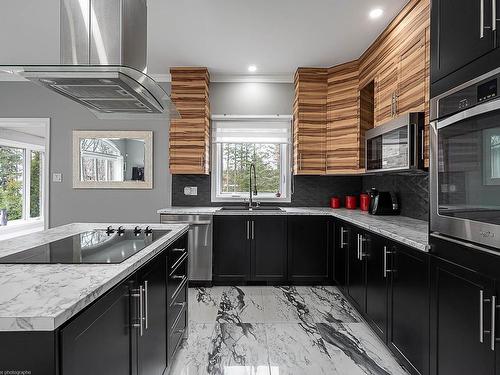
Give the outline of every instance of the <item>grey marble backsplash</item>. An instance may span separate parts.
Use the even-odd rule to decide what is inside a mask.
[[[391,174],[356,176],[294,176],[294,192],[291,203],[285,204],[279,206],[304,207],[324,207],[329,206],[329,200],[331,196],[343,196],[351,194],[357,195],[374,187],[382,191],[395,191],[399,198],[402,210],[401,215],[428,221],[429,212],[428,207],[429,202],[428,195],[428,174],[423,172],[414,174]],[[210,176],[200,175],[173,175],[172,180],[172,206],[220,206],[225,204],[211,202],[211,183]],[[183,194],[185,186],[196,186],[198,190],[198,196],[188,196]]]
[[[351,194],[357,194],[361,191],[362,183],[361,177],[357,176],[294,176],[294,192],[291,203],[286,204],[284,203],[279,206],[306,207],[324,207],[329,206],[329,200],[331,196],[343,196]],[[211,202],[211,185],[210,176],[198,175],[172,175],[172,206],[220,206],[225,204]],[[197,196],[190,196],[184,195],[184,186],[197,186]]]
[[[394,191],[398,196],[401,206],[401,215],[417,219],[429,221],[429,180],[428,173],[421,172],[413,174],[395,174],[365,175],[362,179],[362,185],[363,191],[369,190],[373,187],[380,191]]]

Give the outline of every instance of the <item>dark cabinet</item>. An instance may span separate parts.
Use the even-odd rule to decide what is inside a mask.
[[[365,235],[367,239],[368,245],[365,245],[364,255],[366,267],[366,313],[369,322],[379,336],[385,340],[387,332],[387,298],[388,294],[387,287],[388,274],[387,269],[387,250],[389,242],[381,237],[373,235],[369,236]]]
[[[250,223],[247,216],[240,215],[228,216],[215,216],[214,220],[213,243],[214,281],[245,281],[249,278],[250,270]]]
[[[166,327],[167,319],[166,286],[166,259],[164,255],[160,255],[158,259],[146,266],[139,274],[138,285],[139,283],[139,293],[143,293],[138,303],[142,303],[143,326],[137,331],[138,339],[137,351],[138,357],[137,361],[139,374],[156,374],[161,375],[167,366],[167,331]],[[139,311],[139,316],[141,315],[141,311]]]
[[[347,260],[350,242],[351,228],[344,223],[338,221],[335,225],[334,245],[333,268],[333,278],[337,286],[343,290],[347,287]]]
[[[328,282],[331,272],[330,262],[330,257],[333,252],[329,248],[333,244],[330,238],[331,232],[331,221],[329,217],[317,216],[290,216],[288,219],[288,273],[289,281],[297,283],[317,283]]]
[[[403,359],[407,361],[416,373],[423,374],[429,374],[429,306],[430,302],[429,293],[429,259],[428,254],[410,248],[403,245],[391,242],[386,253],[387,270],[390,280],[389,290],[388,329],[388,346]]]
[[[286,263],[287,257],[286,234],[286,218],[282,216],[256,216],[250,218],[250,236],[252,240],[251,249],[251,279],[255,281],[282,281],[286,280]]]
[[[368,248],[370,247],[370,236],[363,236],[363,232],[357,229],[353,229],[350,241],[348,255],[348,293],[358,310],[364,313],[366,304],[366,270],[364,257]]]
[[[286,246],[286,217],[277,215],[263,216],[259,215],[245,216],[234,215],[228,216],[224,215],[214,217],[214,278],[215,282],[280,281],[286,281],[286,261],[287,257]]]
[[[493,313],[491,302],[494,291],[494,281],[474,271],[444,260],[433,258],[431,272],[431,317],[432,351],[433,355],[431,363],[433,375],[462,374],[495,374],[495,351],[492,350],[490,333]]]
[[[134,288],[134,283],[131,279],[115,287],[97,302],[87,309],[60,331],[61,362],[61,373],[65,375],[85,375],[89,374],[104,375],[110,375],[135,374],[134,359],[131,349],[132,338],[135,331],[131,326],[131,307],[135,299],[131,294]]]
[[[492,24],[498,17],[492,20],[494,11],[493,0],[432,0],[431,15],[431,81],[434,82],[444,77],[494,49],[494,43],[495,34],[492,29]]]

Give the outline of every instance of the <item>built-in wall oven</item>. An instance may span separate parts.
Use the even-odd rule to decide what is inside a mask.
[[[365,168],[367,172],[378,172],[399,171],[415,169],[422,169],[424,166],[424,113],[420,112],[408,113],[379,126],[369,130],[365,134]]]
[[[500,83],[500,68],[459,86],[431,100],[431,160],[430,189],[431,211],[430,226],[431,232],[478,244],[500,249],[500,99],[498,90]]]

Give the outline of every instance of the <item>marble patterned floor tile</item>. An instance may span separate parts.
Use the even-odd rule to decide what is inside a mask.
[[[281,286],[283,287],[274,287],[270,289],[266,289],[263,293],[264,319],[264,323],[303,323],[308,324],[312,322],[312,317],[309,308],[306,303],[304,295],[300,294],[295,287]]]
[[[271,372],[272,375],[305,375],[303,374],[326,375],[337,374],[335,364],[332,360],[325,343],[315,324],[307,325],[300,323],[294,324],[265,324],[269,348],[269,357]]]
[[[222,294],[216,321],[219,323],[231,323],[235,324],[246,323],[258,323],[264,320],[264,315],[263,299],[260,287],[243,287],[233,286],[225,289]]]
[[[237,324],[223,323],[216,325],[213,333],[208,356],[208,372],[212,375],[270,375],[269,362],[269,355],[267,341],[266,330],[262,324],[243,323]]]
[[[175,357],[174,362],[170,371],[170,375],[205,375],[209,374],[208,367],[208,354],[210,349],[210,345],[216,323],[207,324],[206,322],[201,324],[190,324],[188,334],[187,340],[184,340],[180,348]]]
[[[205,288],[199,287],[201,288],[189,288],[188,293],[188,314],[190,323],[214,323],[216,319],[219,308],[222,293],[225,288],[221,287]]]
[[[337,288],[333,287],[309,287],[309,293],[303,293],[304,301],[310,312],[313,321],[319,323],[344,323],[359,322],[363,320],[354,307],[349,303]]]
[[[355,323],[335,324],[319,323],[317,326],[338,372],[342,374],[357,375],[407,375],[409,374],[396,360],[384,344],[368,326],[364,323]]]

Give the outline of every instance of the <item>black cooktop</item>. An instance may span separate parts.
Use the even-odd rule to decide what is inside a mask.
[[[13,263],[30,264],[114,264],[122,262],[143,249],[166,234],[170,232],[169,230],[153,230],[148,227],[147,228],[123,229],[122,227],[114,229],[110,227],[104,230],[98,229],[84,232],[49,243],[35,247],[0,258],[0,264],[9,264]]]

